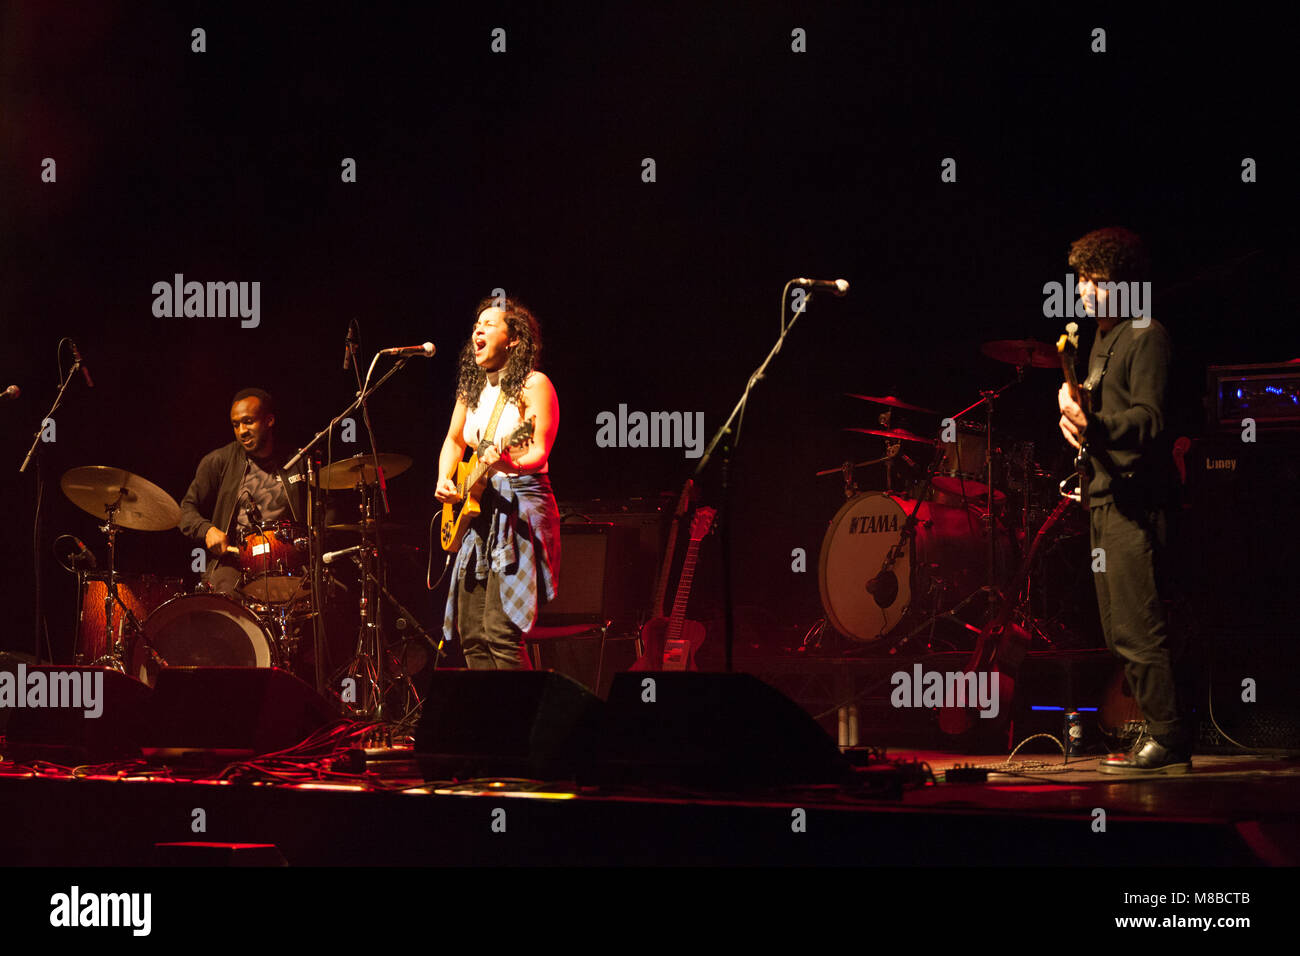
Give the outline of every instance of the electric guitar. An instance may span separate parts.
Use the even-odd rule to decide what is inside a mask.
[[[716,513],[715,509],[705,507],[698,510],[692,520],[690,531],[690,543],[684,560],[671,616],[667,618],[657,617],[647,622],[642,630],[641,635],[645,650],[644,654],[630,669],[635,671],[654,670],[675,671],[696,670],[695,656],[707,635],[703,624],[685,618],[700,542],[709,531]]]
[[[442,510],[440,536],[443,549],[450,553],[458,552],[468,526],[481,511],[480,498],[486,486],[484,478],[490,466],[483,464],[478,457],[488,446],[497,447],[497,443],[485,443],[480,444],[468,460],[458,464],[455,482],[461,500],[453,502],[445,502]],[[523,446],[530,442],[534,433],[535,415],[523,422],[500,443],[499,447],[507,449]]]
[[[1068,390],[1085,415],[1089,413],[1091,406],[1091,393],[1079,385],[1075,368],[1078,346],[1078,325],[1073,321],[1066,325],[1064,334],[1058,339],[1057,348]],[[1066,491],[1064,486],[1069,479],[1062,483],[1061,493],[1066,497],[1079,502],[1084,508],[1088,508],[1087,487],[1093,476],[1093,470],[1085,437],[1073,461],[1079,484],[1078,491]]]
[[[675,555],[677,535],[681,520],[689,509],[691,496],[693,489],[693,479],[687,479],[673,517],[664,558],[656,580],[654,599],[650,617],[657,618],[665,616],[664,602],[668,580]]]

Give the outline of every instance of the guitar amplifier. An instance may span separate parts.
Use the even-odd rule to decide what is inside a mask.
[[[1300,502],[1295,491],[1300,482],[1300,434],[1286,431],[1261,432],[1255,442],[1243,442],[1239,432],[1208,436],[1195,444],[1187,457],[1187,509],[1183,514],[1182,544],[1174,553],[1181,558],[1181,572],[1189,587],[1185,587],[1205,624],[1251,629],[1261,625],[1271,628],[1294,620],[1294,571],[1300,564]]]
[[[1294,362],[1259,365],[1214,366],[1207,368],[1207,424],[1210,432],[1241,432],[1243,419],[1252,418],[1259,430],[1274,429],[1300,430],[1300,362]]]
[[[559,586],[556,599],[541,606],[538,625],[542,627],[596,625],[612,620],[616,630],[632,629],[636,624],[638,614],[651,602],[654,573],[653,561],[648,568],[637,547],[636,529],[608,521],[583,523],[567,522],[561,525]]]

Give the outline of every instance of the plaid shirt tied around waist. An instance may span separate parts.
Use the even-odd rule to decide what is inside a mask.
[[[496,575],[504,613],[525,634],[535,626],[540,601],[553,601],[556,595],[560,554],[560,518],[547,475],[507,475],[494,472],[481,500],[482,513],[469,525],[453,566],[443,626],[444,637],[450,641],[456,634],[456,598],[461,577],[471,570],[478,581],[486,581],[490,571]]]

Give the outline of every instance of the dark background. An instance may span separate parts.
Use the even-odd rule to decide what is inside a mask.
[[[73,466],[104,463],[136,471],[181,499],[202,454],[229,441],[228,402],[237,388],[258,384],[278,396],[282,438],[306,437],[350,402],[355,384],[340,366],[347,321],[360,320],[363,352],[433,339],[439,356],[412,364],[372,401],[379,449],[412,455],[417,466],[393,483],[394,518],[419,527],[432,511],[432,474],[454,397],[455,357],[471,328],[473,303],[499,285],[531,305],[546,332],[545,367],[559,393],[563,419],[549,469],[560,500],[649,496],[677,489],[697,464],[675,449],[598,449],[594,419],[603,410],[702,411],[711,436],[776,338],[780,288],[793,275],[850,280],[847,299],[816,298],[753,395],[732,469],[736,601],[795,627],[821,616],[816,569],[823,532],[842,500],[838,481],[812,472],[880,453],[879,443],[840,430],[870,424],[875,410],[843,392],[891,393],[950,414],[1015,374],[979,354],[981,341],[1025,337],[1054,342],[1060,322],[1042,317],[1043,283],[1065,279],[1068,242],[1094,228],[1122,224],[1146,237],[1154,258],[1154,310],[1177,344],[1175,427],[1198,432],[1206,365],[1296,358],[1293,76],[1279,49],[1282,27],[1247,6],[1214,20],[1086,6],[1048,13],[1033,8],[779,4],[600,6],[468,4],[421,14],[388,4],[249,5],[19,2],[0,6],[0,386],[20,384],[23,397],[0,408],[4,628],[0,647],[33,648],[32,520],[36,481],[16,469],[56,390],[58,339],[76,339],[97,386],[74,382],[57,417],[57,442],[43,446],[47,541],[71,531],[103,556],[102,535],[58,492],[57,477]],[[262,282],[261,327],[243,330],[237,319],[154,318],[152,284],[180,272],[189,280]],[[1004,441],[1036,440],[1039,461],[1062,473],[1053,371],[1034,371],[1002,404]],[[188,572],[190,545],[174,532],[122,534],[120,566],[170,576]],[[46,557],[49,639],[56,656],[71,652],[71,578]],[[717,606],[717,545],[708,544],[698,600]],[[441,603],[417,591],[409,597],[427,627],[441,621]],[[506,28],[508,53],[490,53],[490,30]],[[1092,27],[1107,29],[1107,53],[1090,53]],[[1258,161],[1259,183],[1240,182],[1244,156]],[[191,53],[191,28],[207,29],[207,53]],[[342,158],[356,158],[358,183],[340,182]],[[940,182],[942,158],[957,159],[958,182]],[[790,52],[792,28],[806,29],[808,53]],[[791,572],[792,548],[808,550],[808,572]],[[706,478],[705,502],[718,501],[716,461]],[[57,160],[57,184],[39,180],[45,156]],[[642,158],[657,160],[657,183],[641,182]]]

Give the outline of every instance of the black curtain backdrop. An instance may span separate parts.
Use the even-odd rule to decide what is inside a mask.
[[[372,402],[379,449],[412,455],[416,467],[392,482],[394,519],[419,528],[433,511],[432,481],[474,303],[497,286],[525,300],[540,318],[563,415],[550,473],[561,500],[647,496],[678,489],[697,464],[680,449],[598,448],[596,416],[619,410],[702,412],[710,437],[777,336],[781,286],[795,275],[850,280],[846,299],[817,296],[753,395],[732,469],[736,602],[794,627],[820,617],[816,554],[841,498],[839,482],[812,472],[879,453],[880,445],[841,429],[871,424],[874,410],[843,393],[888,393],[951,413],[1015,374],[979,353],[986,339],[1056,339],[1061,322],[1042,317],[1043,283],[1065,279],[1068,242],[1094,228],[1123,224],[1146,237],[1154,260],[1154,311],[1177,343],[1176,426],[1189,435],[1201,429],[1205,365],[1296,358],[1293,85],[1279,24],[1246,7],[1214,20],[1108,8],[776,3],[559,5],[254,4],[9,2],[0,9],[0,385],[19,384],[23,396],[0,406],[4,622],[0,648],[33,648],[32,516],[37,483],[17,468],[57,385],[56,343],[74,338],[96,383],[74,382],[42,454],[46,490],[44,568],[51,649],[70,654],[72,580],[49,556],[54,536],[73,532],[104,557],[95,522],[61,496],[57,478],[71,467],[100,463],[134,470],[181,499],[202,454],[230,440],[229,398],[251,384],[277,395],[283,440],[307,437],[352,399],[353,378],[340,367],[348,320],[359,320],[365,359],[382,347],[434,340],[438,356],[413,363]],[[155,318],[152,285],[180,273],[188,280],[261,282],[260,325],[244,329],[237,318]],[[1062,468],[1053,371],[1034,371],[1002,403],[1003,442],[1034,440],[1042,463]],[[189,545],[175,532],[121,534],[121,568],[189,579]],[[708,540],[698,589],[701,615],[720,603],[717,538]],[[430,629],[441,623],[441,603],[413,586],[404,595]],[[718,498],[716,462],[705,481],[705,502]],[[1258,182],[1242,183],[1243,158],[1258,162]],[[808,571],[792,572],[792,549],[805,548]],[[944,158],[956,160],[957,182],[940,181]],[[192,29],[206,30],[206,53],[192,52]],[[344,158],[356,160],[356,183],[340,180]],[[56,160],[57,182],[41,181],[44,158]],[[792,30],[806,30],[806,53],[792,52]],[[1091,52],[1095,27],[1105,28],[1106,53]],[[642,181],[644,158],[654,158],[656,182]],[[496,27],[505,29],[505,53],[491,51]]]

